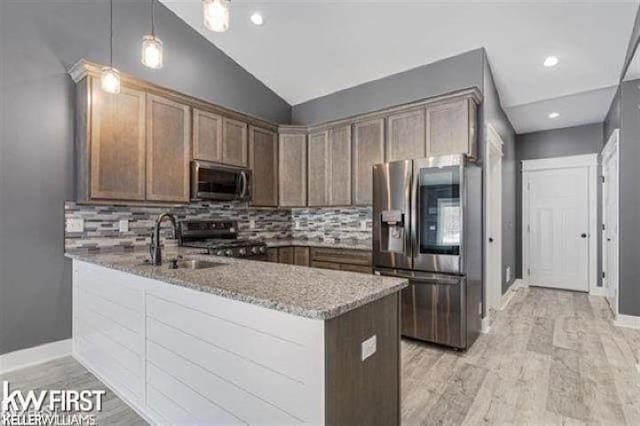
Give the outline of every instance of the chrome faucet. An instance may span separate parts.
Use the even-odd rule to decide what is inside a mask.
[[[157,219],[151,237],[150,253],[151,257],[151,265],[161,265],[162,261],[162,257],[160,241],[160,228],[161,224],[165,218],[169,219],[173,226],[173,234],[174,240],[177,236],[177,225],[175,217],[169,213],[162,213]]]

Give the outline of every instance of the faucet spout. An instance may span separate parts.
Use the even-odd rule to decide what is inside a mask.
[[[162,213],[157,219],[152,233],[150,250],[151,260],[151,265],[160,265],[162,262],[162,257],[160,239],[160,227],[164,219],[169,219],[173,227],[173,238],[175,239],[177,235],[177,223],[175,218],[172,214],[168,213]]]

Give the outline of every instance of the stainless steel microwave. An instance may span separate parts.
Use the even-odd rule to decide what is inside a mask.
[[[191,173],[191,200],[249,200],[251,197],[251,171],[245,168],[222,165],[204,161],[196,160],[192,162]]]

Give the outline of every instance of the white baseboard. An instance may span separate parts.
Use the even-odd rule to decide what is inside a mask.
[[[625,315],[619,314],[617,318],[614,323],[616,326],[636,329],[640,329],[640,316]]]
[[[0,374],[1,374],[39,364],[59,358],[71,355],[72,347],[72,343],[71,339],[67,339],[29,348],[8,353],[0,356]]]
[[[604,287],[591,287],[589,291],[589,295],[595,296],[599,296],[604,297],[605,295],[605,291]]]
[[[490,331],[490,320],[489,316],[485,316],[487,317],[482,318],[481,325],[481,333],[484,334],[488,334]]]

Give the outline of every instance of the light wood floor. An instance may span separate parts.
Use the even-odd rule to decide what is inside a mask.
[[[640,425],[640,373],[637,366],[640,361],[640,331],[614,327],[610,312],[604,299],[576,293],[532,288],[518,290],[505,311],[499,312],[489,334],[482,335],[468,352],[464,353],[407,340],[402,343],[402,420],[405,425],[438,424],[463,425],[562,425],[567,424]],[[69,357],[0,376],[0,380],[9,380],[14,389],[105,389],[104,411],[97,414],[99,425],[129,425],[146,424],[141,418],[76,361]]]
[[[489,334],[482,335],[467,353],[458,353],[405,340],[402,347],[402,416],[403,424],[450,424],[454,425],[503,424],[559,425],[564,424],[640,425],[640,373],[637,366],[640,361],[640,331],[613,327],[611,313],[604,299],[584,294],[537,288],[520,288],[516,293],[505,311],[499,312]]]

